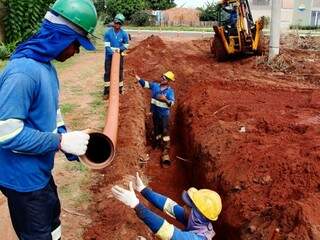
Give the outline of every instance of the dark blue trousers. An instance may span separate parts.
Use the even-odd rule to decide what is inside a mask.
[[[60,216],[60,203],[57,192],[57,188],[54,182],[53,178],[51,178],[48,184],[43,189],[31,192],[24,193],[15,191],[11,189],[0,187],[1,192],[7,197],[11,220],[15,231],[19,239],[20,240],[56,240],[61,239]]]

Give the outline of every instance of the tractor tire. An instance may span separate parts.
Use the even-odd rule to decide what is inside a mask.
[[[225,49],[223,45],[223,43],[222,43],[220,38],[216,38],[216,36],[213,40],[213,43],[215,56],[218,62],[221,62],[227,60],[228,55],[226,50]]]

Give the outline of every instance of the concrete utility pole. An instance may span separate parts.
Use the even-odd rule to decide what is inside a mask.
[[[279,54],[280,40],[281,11],[281,2],[283,1],[277,0],[272,0],[272,11],[271,22],[270,37],[269,56],[269,60],[273,59],[273,58]]]

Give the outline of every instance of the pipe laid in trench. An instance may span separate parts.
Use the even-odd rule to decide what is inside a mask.
[[[112,60],[110,80],[109,105],[107,111],[107,115],[104,128],[103,133],[90,133],[90,138],[86,154],[80,157],[81,162],[88,167],[92,169],[102,169],[110,165],[113,160],[115,156],[116,145],[117,139],[118,125],[119,103],[119,83],[120,61],[120,53],[115,52],[113,55]]]

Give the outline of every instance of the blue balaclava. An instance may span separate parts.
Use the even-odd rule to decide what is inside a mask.
[[[24,57],[33,59],[37,61],[47,63],[54,59],[58,56],[69,46],[75,41],[77,41],[87,50],[91,51],[96,50],[94,46],[87,37],[85,32],[67,20],[52,11],[47,13],[39,31],[17,47],[10,59],[22,58]]]

